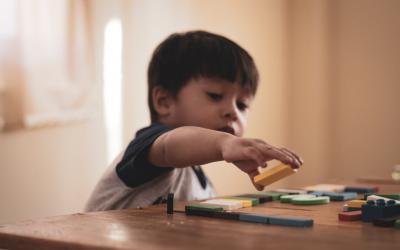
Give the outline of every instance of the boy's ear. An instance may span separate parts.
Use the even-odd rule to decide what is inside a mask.
[[[159,86],[153,88],[152,93],[152,100],[154,108],[157,113],[159,118],[165,117],[170,115],[172,110],[173,98],[172,94],[170,92]]]

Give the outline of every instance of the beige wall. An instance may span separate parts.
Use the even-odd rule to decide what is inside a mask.
[[[395,0],[377,1],[342,1],[337,1],[333,18],[336,22],[332,24],[332,48],[332,80],[335,84],[332,94],[334,120],[332,120],[334,149],[332,159],[333,163],[331,172],[339,175],[388,177],[392,166],[400,163],[400,45],[400,34],[399,30],[400,22],[400,1]]]
[[[247,136],[261,138],[273,143],[291,148],[300,153],[307,162],[300,173],[280,182],[272,187],[308,185],[339,178],[354,178],[365,175],[388,176],[391,166],[400,162],[400,142],[397,135],[400,130],[400,97],[399,41],[400,1],[344,0],[296,0],[210,1],[183,0],[157,1],[130,1],[126,0],[114,1],[97,0],[95,12],[98,59],[96,63],[99,70],[97,112],[88,120],[80,124],[0,134],[0,223],[32,218],[80,211],[94,184],[104,170],[106,162],[104,129],[101,104],[101,60],[102,29],[106,20],[113,16],[122,16],[124,33],[124,143],[128,143],[136,130],[149,122],[146,98],[146,70],[150,55],[155,46],[171,32],[193,29],[204,29],[228,36],[246,48],[254,57],[261,73],[261,83],[251,115]],[[205,168],[220,194],[254,191],[246,176],[230,165],[217,163]]]
[[[290,81],[290,116],[289,143],[305,157],[306,164],[303,169],[294,179],[292,184],[302,185],[321,180],[327,181],[337,179],[353,179],[366,176],[389,178],[393,165],[400,163],[400,141],[398,136],[400,129],[400,60],[400,33],[398,28],[400,24],[400,2],[395,0],[376,1],[372,0],[342,0],[338,1],[320,0],[311,0],[307,1],[290,1],[290,25],[289,29],[290,39],[289,67]]]

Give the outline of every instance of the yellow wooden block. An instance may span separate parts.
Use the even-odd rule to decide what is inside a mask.
[[[230,201],[241,202],[243,207],[246,208],[246,207],[250,207],[252,206],[252,202],[251,200],[233,199],[225,198],[221,198],[224,200]]]
[[[285,177],[297,172],[297,170],[288,165],[282,164],[268,170],[254,177],[253,181],[257,184],[265,186],[277,181]]]
[[[352,200],[347,203],[348,207],[355,208],[361,208],[364,203],[365,205],[367,201],[365,200]]]

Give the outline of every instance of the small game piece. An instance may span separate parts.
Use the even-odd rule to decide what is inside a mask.
[[[240,214],[235,212],[228,211],[224,211],[222,212],[214,212],[213,216],[214,218],[218,218],[230,220],[239,220],[239,218]]]
[[[366,193],[374,193],[378,192],[379,188],[380,187],[375,186],[365,185],[352,185],[350,186],[346,186],[344,192],[349,192]]]
[[[381,197],[389,199],[398,200],[400,200],[400,194],[377,194],[371,193],[368,193],[364,194],[364,199],[367,200],[367,197],[371,195],[375,195]]]
[[[338,214],[338,219],[342,221],[352,221],[361,220],[362,211],[353,211],[351,212],[342,212]]]
[[[348,204],[344,204],[343,207],[343,212],[359,211],[361,210],[361,206],[360,208],[357,208],[349,207]]]
[[[375,226],[386,227],[394,227],[397,220],[400,219],[400,217],[398,216],[394,217],[392,217],[384,218],[375,219],[374,218],[373,223]]]
[[[174,193],[169,193],[167,197],[167,214],[173,214],[174,210]]]
[[[268,196],[272,197],[273,202],[274,201],[279,200],[282,195],[288,195],[288,193],[283,193],[268,191],[264,191],[266,192],[259,192],[259,194],[267,195]]]
[[[267,216],[253,214],[239,213],[228,211],[223,211],[222,207],[200,204],[185,205],[185,211],[186,215],[193,216],[200,216],[214,218],[218,218],[232,220],[237,220],[249,222],[253,222],[267,224],[286,226],[301,227],[309,227],[313,225],[313,219],[294,217]]]
[[[295,198],[315,198],[316,196],[317,195],[301,194],[296,194],[294,195],[282,195],[280,198],[281,203],[291,203],[292,199]]]
[[[214,217],[214,213],[217,212],[222,212],[224,208],[220,207],[211,205],[201,204],[191,204],[185,206],[185,214],[187,215],[191,215],[209,217]]]
[[[288,226],[299,227],[311,227],[313,224],[313,220],[311,219],[296,217],[288,217],[272,216],[268,216],[269,222],[269,224],[276,225]]]
[[[235,197],[224,197],[222,198],[221,199],[221,200],[232,201],[237,202],[237,201],[241,202],[243,208],[251,207],[253,206],[252,204],[252,200],[240,198],[235,199]]]
[[[367,200],[373,200],[375,201],[380,199],[386,201],[386,202],[390,200],[392,200],[392,199],[387,198],[376,195],[369,195],[367,198]],[[393,200],[396,204],[400,204],[400,201],[397,200]]]
[[[400,219],[399,219],[395,221],[395,223],[394,227],[400,229]]]
[[[248,214],[240,214],[239,216],[239,220],[249,222],[255,222],[259,223],[268,224],[269,222],[269,218],[265,216],[260,215]]]
[[[295,194],[307,194],[308,192],[307,190],[297,189],[288,189],[280,188],[282,189],[277,189],[273,190],[274,192],[287,193],[290,195]]]
[[[254,199],[258,199],[258,203],[261,204],[268,202],[273,200],[273,197],[265,194],[255,193],[257,194],[246,194],[235,196],[236,197],[249,198]],[[253,205],[254,207],[254,204]]]
[[[308,191],[314,191],[331,192],[342,192],[345,190],[345,186],[344,185],[330,184],[316,184],[318,185],[308,186],[304,188],[304,189]]]
[[[209,200],[201,202],[201,204],[209,204],[219,206],[224,208],[224,210],[233,210],[238,209],[243,207],[241,201],[229,201],[221,199],[211,199],[213,200]]]
[[[223,211],[223,207],[214,205],[202,204],[190,204],[185,206],[185,210],[195,210],[212,211]]]
[[[308,193],[311,194],[318,196],[326,196],[330,197],[330,200],[333,201],[342,201],[356,199],[357,197],[357,193],[353,192],[333,192],[319,191],[316,191]]]
[[[260,202],[258,198],[245,197],[239,196],[233,196],[229,197],[224,197],[224,198],[236,200],[243,200],[248,201],[250,202],[250,206],[255,206],[260,204]]]
[[[330,201],[329,197],[325,196],[319,196],[321,197],[307,198],[293,198],[291,201],[292,204],[297,205],[320,205],[329,203]]]
[[[281,179],[290,175],[297,172],[297,169],[293,169],[292,167],[288,165],[283,164],[270,169],[269,169],[262,173],[254,177],[254,179],[253,179],[255,183],[264,186],[266,186]]]
[[[351,200],[347,203],[348,207],[355,208],[361,208],[363,204],[364,204],[368,201],[362,200]]]

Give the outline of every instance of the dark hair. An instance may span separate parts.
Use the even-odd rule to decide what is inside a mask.
[[[254,95],[256,93],[258,82],[258,71],[252,58],[244,49],[234,42],[223,36],[203,31],[192,31],[183,33],[175,33],[171,35],[156,48],[151,59],[148,70],[148,103],[151,114],[151,119],[153,122],[157,120],[157,115],[152,102],[152,91],[156,86],[160,86],[175,96],[192,78],[201,77],[217,78],[231,82],[238,82],[245,89]]]

